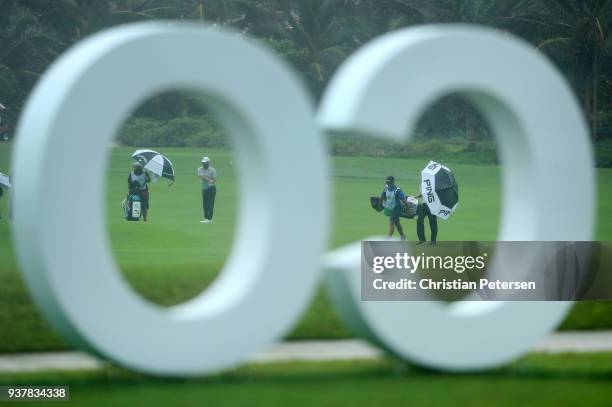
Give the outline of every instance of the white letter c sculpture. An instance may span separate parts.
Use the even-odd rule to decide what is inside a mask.
[[[402,140],[429,103],[450,92],[461,91],[483,111],[498,138],[504,169],[504,207],[500,240],[588,240],[592,236],[595,192],[592,159],[586,128],[574,98],[559,74],[535,51],[515,39],[477,28],[444,26],[421,27],[388,34],[370,43],[348,60],[330,84],[317,117],[321,129],[317,131],[310,102],[296,78],[273,55],[237,35],[190,25],[137,24],[104,32],[82,42],[60,58],[38,84],[23,112],[13,158],[15,219],[13,226],[18,257],[32,296],[54,327],[73,343],[133,369],[160,375],[186,376],[217,371],[237,365],[288,331],[308,304],[318,280],[321,254],[326,247],[329,222],[329,172],[321,130],[342,130]],[[238,236],[223,272],[211,288],[193,300],[171,308],[157,307],[138,296],[120,276],[108,242],[103,201],[107,163],[108,145],[128,113],[147,97],[176,87],[201,91],[230,133],[238,157],[241,197]],[[570,303],[455,303],[449,307],[437,302],[360,302],[358,251],[350,247],[327,254],[323,267],[329,270],[328,285],[344,319],[362,335],[401,357],[435,368],[457,370],[491,367],[517,356],[552,329],[566,313]],[[583,200],[581,217],[570,216],[562,199],[550,201],[550,196],[559,196],[568,184]],[[291,208],[272,205],[277,186],[294,199]],[[69,204],[76,185],[89,204]],[[286,221],[301,233],[298,240],[283,225]],[[529,181],[544,186],[535,192],[527,187]]]
[[[346,61],[329,84],[317,116],[322,129],[357,133],[404,142],[426,108],[437,99],[453,92],[459,92],[473,102],[483,113],[497,138],[503,171],[503,210],[498,241],[556,241],[591,240],[593,231],[595,192],[592,152],[585,123],[572,93],[559,73],[533,48],[512,37],[504,36],[482,27],[448,26],[427,26],[390,33],[371,42]],[[327,286],[344,321],[355,331],[398,356],[429,367],[446,370],[470,370],[494,367],[521,355],[554,329],[566,314],[571,302],[486,302],[464,301],[449,304],[435,301],[386,302],[382,301],[361,301],[360,276],[360,244],[330,252],[323,261],[327,270]],[[517,273],[528,274],[533,263],[528,258],[508,260],[496,254],[491,270],[502,267],[513,267]],[[574,196],[580,197],[584,211],[579,217],[568,214],[566,196],[568,184]]]

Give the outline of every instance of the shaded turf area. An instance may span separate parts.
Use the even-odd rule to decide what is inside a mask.
[[[473,374],[453,374],[437,373],[419,369],[392,359],[382,359],[377,361],[311,362],[249,365],[212,377],[183,380],[158,379],[139,375],[111,366],[102,371],[0,375],[0,385],[69,385],[72,403],[91,405],[224,405],[309,406],[313,405],[334,406],[449,405],[470,406],[489,405],[510,406],[572,405],[607,406],[612,392],[612,353],[583,355],[567,354],[553,355],[531,354],[501,369]]]

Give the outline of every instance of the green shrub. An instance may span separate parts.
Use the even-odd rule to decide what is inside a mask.
[[[597,167],[604,168],[612,168],[612,138],[608,138],[610,139],[605,139],[597,142],[594,147],[596,152],[596,163]]]
[[[224,134],[217,130],[212,129],[210,130],[206,130],[200,131],[189,136],[186,140],[186,147],[199,147],[218,148],[222,148],[229,147],[229,143]]]
[[[343,135],[331,135],[330,140],[331,155],[348,156],[364,156],[420,159],[459,163],[481,163],[492,164],[498,162],[495,142],[486,140],[475,140],[467,147],[464,138],[458,137],[440,139],[434,138],[415,137],[408,143],[402,144],[384,140],[341,134]]]
[[[147,139],[149,135],[158,130],[160,124],[157,120],[149,118],[142,118],[136,117],[129,120],[121,129],[118,136],[118,142],[123,145],[138,147],[141,147],[149,145]]]
[[[128,120],[119,132],[118,141],[121,145],[136,147],[163,146],[168,147],[212,147],[216,148],[227,147],[229,143],[224,134],[208,116],[204,116],[175,118],[165,121],[157,119],[141,117],[134,117]]]

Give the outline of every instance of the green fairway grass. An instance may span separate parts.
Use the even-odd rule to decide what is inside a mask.
[[[103,406],[161,405],[165,406],[200,405],[222,406],[226,405],[297,406],[393,406],[398,405],[519,406],[609,406],[612,393],[610,382],[612,375],[612,353],[578,355],[572,354],[549,355],[531,354],[501,369],[473,374],[444,374],[418,369],[394,360],[323,362],[295,362],[272,364],[252,364],[211,377],[181,380],[159,379],[143,376],[110,366],[100,371],[78,372],[43,372],[31,374],[0,374],[0,385],[69,385],[71,402],[78,405]]]
[[[171,187],[165,180],[151,185],[150,222],[126,222],[122,217],[121,202],[125,196],[133,148],[113,148],[108,172],[107,203],[106,216],[114,253],[125,277],[138,293],[151,301],[163,305],[177,304],[195,296],[214,280],[227,258],[237,226],[236,216],[240,193],[237,189],[234,158],[230,151],[196,149],[160,148],[175,164],[177,180]],[[388,219],[369,208],[368,196],[380,194],[385,176],[394,175],[399,186],[408,194],[414,194],[419,186],[419,173],[427,162],[420,160],[362,157],[333,157],[333,197],[294,197],[298,199],[330,199],[334,209],[334,220],[331,226],[330,249],[370,236],[385,234]],[[7,219],[7,196],[0,200],[0,211],[4,217],[0,222],[0,344],[0,352],[58,349],[67,346],[47,325],[33,306],[21,279],[13,252]],[[439,240],[494,240],[497,234],[501,191],[499,166],[448,163],[459,181],[461,200],[457,212],[447,221],[440,221]],[[307,312],[291,333],[290,338],[338,338],[350,335],[340,323],[324,292],[320,291]],[[202,217],[200,183],[195,171],[203,154],[210,156],[219,174],[214,222],[208,225],[199,223]],[[578,303],[562,327],[587,329],[612,327],[612,303]],[[612,169],[598,169],[598,221],[596,235],[598,240],[612,240],[612,225],[609,214],[612,209]],[[10,154],[9,145],[0,142],[0,171],[8,171]],[[414,221],[402,220],[407,234],[414,239]],[[579,198],[571,196],[572,186],[568,185],[568,209],[572,203],[579,205]],[[291,236],[298,245],[302,237],[299,230],[292,230],[287,226]]]

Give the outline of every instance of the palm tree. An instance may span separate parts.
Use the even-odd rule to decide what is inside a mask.
[[[320,95],[327,81],[333,72],[355,47],[355,39],[351,36],[352,32],[344,17],[348,15],[353,2],[344,0],[265,0],[252,2],[246,1],[240,2],[239,7],[244,17],[239,24],[243,29],[259,37],[290,41],[296,50],[306,50],[302,53],[307,56],[306,66],[303,70],[316,96]]]
[[[80,38],[85,25],[82,11],[76,0],[57,0],[51,1],[29,0],[21,0],[17,3],[22,7],[26,8],[36,15],[41,22],[55,31],[60,39],[63,47],[69,45]]]
[[[532,0],[474,0],[470,1],[458,0],[439,0],[435,1],[419,0],[386,0],[387,4],[404,13],[417,13],[422,16],[422,22],[429,23],[462,23],[479,24],[506,30],[511,26],[518,30],[522,23],[529,22],[530,11]]]
[[[222,25],[235,24],[240,20],[242,16],[239,12],[237,6],[238,1],[232,0],[184,0],[182,3],[182,18],[195,19],[195,20],[204,21],[218,25]]]
[[[583,105],[585,111],[590,120],[593,140],[597,140],[599,126],[598,117],[599,107],[600,85],[606,83],[610,78],[606,78],[603,72],[604,66],[612,55],[612,0],[548,0],[538,8],[538,17],[547,24],[544,38],[539,43],[537,47],[547,53],[567,71],[574,87],[582,97]]]
[[[30,9],[22,7],[15,2],[7,1],[3,6],[0,29],[0,94],[3,98],[2,102],[11,109],[9,115],[13,119],[31,88],[49,63],[56,57],[61,46],[60,35],[50,27],[41,22],[37,14]]]
[[[159,19],[172,19],[179,18],[179,9],[175,0],[107,0],[100,2],[91,2],[83,1],[83,7],[87,16],[87,34],[92,33],[102,29],[118,25],[135,22]]]

